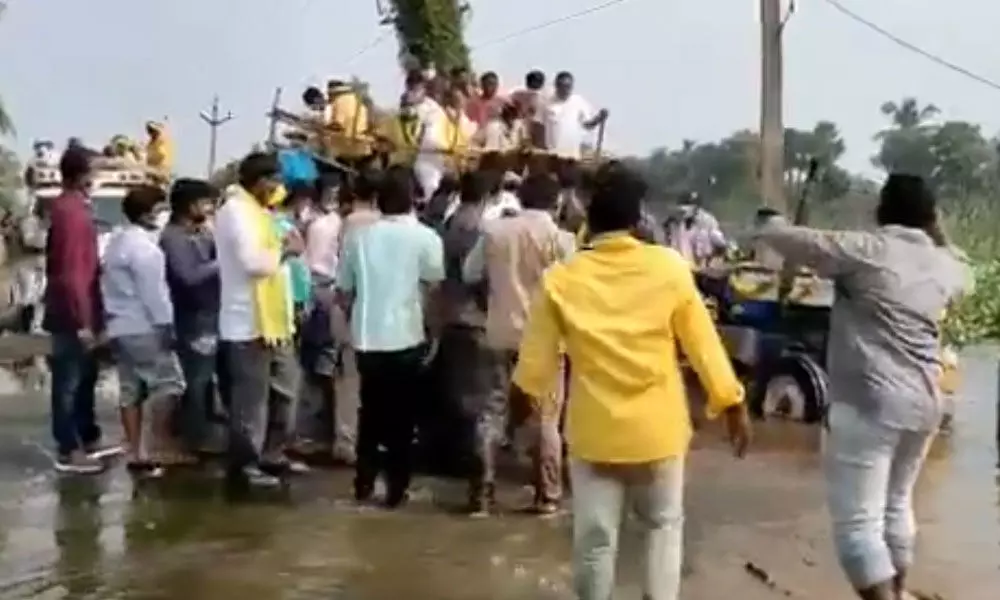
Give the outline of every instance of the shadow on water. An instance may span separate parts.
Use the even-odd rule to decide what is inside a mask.
[[[469,520],[444,509],[459,504],[465,492],[462,483],[419,478],[411,505],[397,514],[357,507],[349,500],[350,474],[343,471],[310,475],[277,492],[232,493],[214,472],[180,472],[156,481],[134,480],[118,465],[99,478],[52,477],[43,454],[44,411],[32,419],[0,420],[0,599],[19,598],[90,600],[252,600],[428,598],[438,600],[570,599],[568,518],[538,521],[514,513],[530,497],[519,485],[503,488],[499,503],[511,509],[495,519]],[[702,430],[689,462],[686,571],[690,581],[713,580],[736,571],[737,592],[747,591],[743,563],[750,559],[793,581],[795,568],[804,587],[819,585],[820,571],[801,565],[821,562],[833,580],[843,586],[829,550],[818,455],[821,442],[818,428],[767,422],[759,426],[755,453],[745,461],[733,461],[725,452],[715,423]],[[997,488],[995,435],[996,359],[978,353],[965,362],[965,390],[953,437],[936,442],[918,490],[918,508],[922,529],[920,571],[924,578],[955,590],[950,581],[975,582],[975,590],[995,590],[1000,583],[1000,494]],[[622,584],[630,590],[637,578],[636,541],[627,536],[623,539]],[[688,598],[730,597],[709,587],[690,586]],[[836,593],[820,595],[826,600],[843,597]]]

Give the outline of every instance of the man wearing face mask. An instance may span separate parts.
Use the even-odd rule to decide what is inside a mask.
[[[178,179],[170,190],[170,222],[160,235],[160,245],[166,259],[166,276],[174,311],[174,319],[178,345],[177,350],[183,369],[187,386],[179,411],[180,432],[188,451],[196,453],[208,450],[208,423],[213,414],[214,379],[217,362],[219,295],[219,273],[214,240],[208,224],[213,213],[217,192],[206,180]]]
[[[129,224],[114,233],[107,247],[101,278],[101,289],[107,320],[107,332],[116,361],[121,389],[119,399],[129,467],[158,466],[190,461],[172,448],[171,416],[185,388],[184,377],[174,349],[174,311],[166,278],[166,259],[157,242],[155,215],[167,199],[159,187],[143,186],[130,191],[123,202],[123,212]],[[151,410],[152,430],[157,451],[149,454],[142,438],[144,413]]]

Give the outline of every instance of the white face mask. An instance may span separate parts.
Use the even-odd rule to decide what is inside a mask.
[[[164,210],[158,212],[155,217],[154,223],[155,223],[157,229],[160,230],[164,229],[169,222],[170,216],[170,210]]]

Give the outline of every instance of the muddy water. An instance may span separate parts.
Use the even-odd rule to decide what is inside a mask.
[[[295,481],[287,493],[228,496],[212,473],[188,473],[160,482],[135,482],[119,467],[96,479],[61,478],[51,475],[44,402],[35,396],[0,400],[0,598],[171,600],[241,599],[253,600],[430,598],[442,600],[570,599],[568,521],[564,518],[538,522],[513,511],[529,498],[525,490],[513,483],[503,490],[502,504],[512,508],[497,519],[473,521],[452,513],[464,493],[460,484],[434,479],[420,479],[413,504],[397,515],[355,508],[349,501],[349,473],[317,473]],[[830,550],[816,451],[820,443],[816,429],[779,424],[761,425],[755,455],[735,462],[719,444],[714,430],[704,431],[689,462],[686,599],[730,598],[735,592],[747,600],[792,597],[832,600],[849,597]],[[995,418],[997,367],[993,353],[973,352],[964,362],[966,387],[952,438],[938,442],[918,491],[922,542],[917,581],[921,587],[963,600],[995,598],[1000,585],[1000,510],[996,477]],[[625,536],[621,589],[636,598],[635,542]],[[746,574],[747,561],[767,570],[776,581],[772,589]]]

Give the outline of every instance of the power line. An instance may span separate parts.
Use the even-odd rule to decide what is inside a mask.
[[[823,0],[829,5],[844,15],[865,26],[898,45],[927,59],[941,66],[1000,92],[1000,83],[973,72],[959,65],[903,39],[873,22],[865,18],[846,7],[837,0]]]
[[[631,0],[607,0],[607,1],[573,13],[538,23],[520,30],[517,30],[477,45],[472,49],[478,49],[503,43],[522,36],[532,33],[579,18],[603,11],[630,1]]]
[[[387,39],[391,32],[392,31],[380,28],[379,32],[372,40],[362,47],[346,61],[347,66],[354,63],[370,51],[374,49]]]

